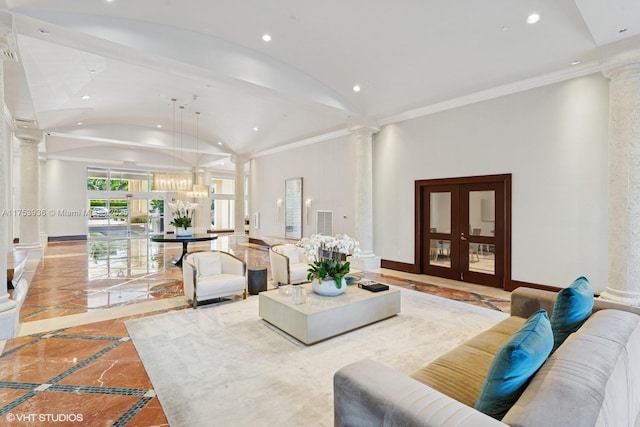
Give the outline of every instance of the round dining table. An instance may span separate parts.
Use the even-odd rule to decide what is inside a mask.
[[[196,234],[184,236],[179,236],[175,234],[170,234],[154,235],[150,237],[150,241],[158,243],[182,243],[182,253],[179,258],[173,261],[173,264],[179,267],[182,267],[183,258],[187,253],[188,244],[192,242],[209,241],[216,240],[219,235],[202,233],[203,234]]]

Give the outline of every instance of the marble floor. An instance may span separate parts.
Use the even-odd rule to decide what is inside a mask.
[[[49,243],[41,261],[35,265],[29,277],[30,285],[20,312],[21,325],[18,337],[5,341],[0,359],[0,425],[30,425],[153,426],[167,425],[167,421],[144,368],[128,335],[124,322],[128,319],[189,308],[181,288],[181,271],[170,262],[180,254],[180,246],[173,244],[154,244],[148,263],[137,260],[129,253],[126,266],[135,268],[108,268],[96,259],[92,245],[85,241]],[[497,310],[509,311],[509,294],[501,290],[426,276],[381,269],[364,275],[370,279]],[[250,244],[233,245],[229,237],[223,236],[216,241],[190,244],[189,250],[220,249],[230,251],[251,265],[270,266],[267,247]]]

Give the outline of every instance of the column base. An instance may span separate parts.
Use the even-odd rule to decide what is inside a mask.
[[[605,300],[620,303],[625,305],[637,307],[640,306],[640,293],[635,292],[623,291],[618,290],[607,287],[604,292],[601,293],[599,298]]]
[[[14,300],[9,299],[7,294],[4,298],[0,298],[0,305],[0,340],[4,340],[12,338],[17,335],[19,322],[19,310],[17,305]]]
[[[356,270],[369,271],[381,268],[381,257],[377,256],[373,254],[356,257],[350,256],[346,259],[350,262],[350,267]]]
[[[27,253],[27,259],[43,259],[44,247],[39,243],[19,243],[14,246],[15,250],[16,249]]]

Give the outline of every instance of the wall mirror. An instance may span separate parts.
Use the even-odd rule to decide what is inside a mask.
[[[285,182],[285,238],[294,239],[302,239],[302,178],[297,178],[287,179]]]

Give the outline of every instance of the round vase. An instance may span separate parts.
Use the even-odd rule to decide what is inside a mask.
[[[314,292],[320,295],[325,296],[336,296],[341,294],[345,292],[347,287],[346,281],[343,276],[341,280],[341,287],[337,288],[335,280],[326,278],[325,280],[324,278],[320,284],[317,279],[313,279],[311,283],[312,288]]]
[[[176,228],[176,236],[189,236],[193,235],[193,227],[189,227],[185,228],[181,227],[177,227],[179,228]]]

